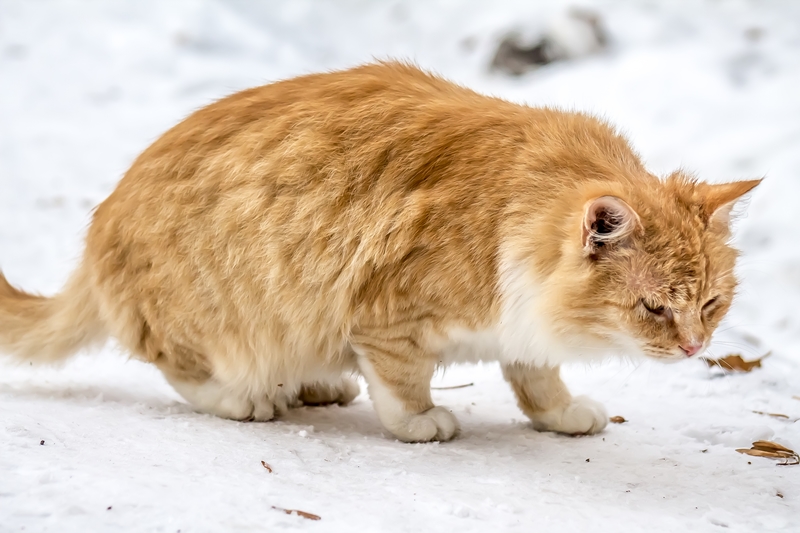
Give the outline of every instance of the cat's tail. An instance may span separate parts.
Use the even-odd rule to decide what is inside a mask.
[[[53,363],[68,358],[84,346],[104,341],[107,337],[88,275],[83,268],[79,268],[69,281],[62,292],[50,298],[25,293],[11,286],[0,271],[0,351],[11,355],[22,361]]]

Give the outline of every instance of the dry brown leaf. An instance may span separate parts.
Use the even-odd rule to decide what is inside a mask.
[[[627,421],[624,417],[620,416],[616,415],[618,416],[613,416],[609,418],[609,421],[616,424],[621,424],[627,422]]]
[[[300,510],[286,509],[274,506],[272,506],[273,509],[278,510],[290,515],[295,514],[301,517],[311,520],[320,520],[321,518],[320,516]]]
[[[789,420],[791,418],[789,416],[784,414],[778,413],[772,413],[754,410],[753,409],[753,413],[772,417],[776,418],[785,419]]]
[[[760,368],[762,360],[769,356],[771,353],[769,352],[757,360],[745,361],[740,354],[730,354],[724,357],[715,360],[704,358],[703,360],[705,361],[709,368],[717,366],[727,371],[749,372],[756,368]]]
[[[748,455],[752,456],[774,458],[780,459],[784,458],[788,458],[793,456],[793,454],[781,451],[770,451],[752,448],[748,449],[740,448],[742,449],[736,449],[737,452]]]
[[[779,444],[771,441],[760,440],[753,442],[753,448],[760,449],[768,451],[779,451],[791,453],[795,453],[794,451]]]
[[[468,383],[466,384],[457,385],[453,386],[435,387],[431,387],[432,390],[447,390],[464,388],[469,387],[474,385],[474,383]]]
[[[273,471],[272,467],[269,464],[262,460],[261,463],[264,468],[270,473],[274,472]]]
[[[741,448],[736,450],[737,452],[752,456],[784,460],[778,465],[795,465],[800,464],[800,456],[792,450],[774,442],[761,440],[753,443],[752,447],[748,449]]]

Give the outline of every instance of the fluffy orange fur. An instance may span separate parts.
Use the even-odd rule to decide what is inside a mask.
[[[429,384],[435,367],[459,361],[499,360],[522,408],[538,429],[590,434],[605,427],[605,411],[588,398],[572,398],[558,374],[559,363],[613,353],[643,353],[663,359],[683,358],[702,349],[730,305],[736,282],[733,273],[736,252],[728,245],[730,208],[759,181],[709,185],[678,172],[662,180],[648,172],[625,140],[605,123],[588,115],[527,107],[484,96],[404,64],[380,62],[346,71],[306,76],[240,92],[196,112],[170,130],[139,156],[116,189],[95,211],[82,264],[61,294],[46,299],[13,289],[0,274],[0,347],[25,359],[50,361],[62,360],[87,344],[114,337],[137,358],[154,363],[182,395],[199,409],[232,418],[267,420],[299,400],[309,403],[349,402],[359,390],[348,374],[362,372],[382,423],[399,438],[410,442],[452,438],[459,426],[450,412],[432,404]]]

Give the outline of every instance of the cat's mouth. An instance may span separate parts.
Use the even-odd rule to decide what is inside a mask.
[[[705,351],[707,345],[703,344],[703,346],[689,354],[679,346],[672,350],[653,347],[646,347],[643,351],[647,356],[665,363],[675,363],[691,359],[700,358]]]

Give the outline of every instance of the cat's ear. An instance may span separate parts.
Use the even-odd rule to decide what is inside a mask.
[[[602,196],[589,201],[584,208],[582,234],[582,242],[585,254],[589,256],[596,256],[602,251],[611,246],[624,245],[641,224],[638,214],[623,200],[614,196]]]
[[[708,219],[708,225],[712,228],[716,228],[726,231],[729,226],[732,211],[738,200],[744,195],[760,184],[762,180],[754,180],[742,181],[720,184],[709,184],[702,201],[703,208]]]

